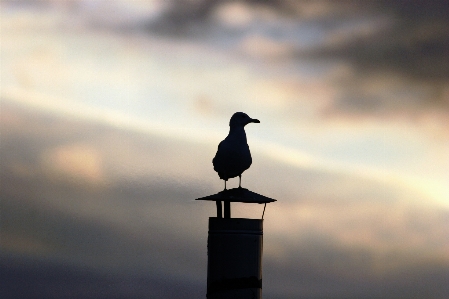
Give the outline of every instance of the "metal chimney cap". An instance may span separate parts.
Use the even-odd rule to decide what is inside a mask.
[[[245,188],[234,188],[232,189],[224,190],[216,194],[204,197],[198,198],[195,200],[216,201],[238,202],[247,203],[257,203],[261,204],[266,203],[275,202],[276,200],[259,194],[251,191]]]

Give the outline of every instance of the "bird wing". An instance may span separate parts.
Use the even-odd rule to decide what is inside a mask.
[[[214,168],[215,171],[218,172],[218,173],[221,179],[223,173],[225,172],[225,167],[227,155],[226,153],[227,151],[223,149],[227,146],[222,145],[224,144],[224,140],[219,143],[216,154],[212,161]]]
[[[249,152],[249,149],[246,144],[244,148],[237,147],[230,140],[224,139],[218,146],[217,152],[212,162],[213,162],[214,169],[218,174],[220,178],[226,180],[237,176],[243,174],[241,173],[250,167],[251,163],[251,156]]]

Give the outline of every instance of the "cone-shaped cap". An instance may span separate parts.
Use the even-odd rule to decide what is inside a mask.
[[[259,204],[266,203],[275,202],[276,200],[259,194],[251,191],[245,188],[234,188],[232,189],[225,190],[215,194],[204,197],[198,198],[195,200],[216,201],[241,202],[246,203],[261,203]]]

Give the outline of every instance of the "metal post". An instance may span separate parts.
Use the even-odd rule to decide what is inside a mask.
[[[207,295],[207,299],[240,299],[261,298],[262,278],[263,223],[263,219],[223,218],[210,217],[209,222],[208,249],[208,262]]]
[[[239,187],[196,199],[196,200],[215,201],[217,208],[217,217],[209,217],[208,250],[207,293],[207,299],[260,299],[262,295],[262,258],[263,236],[263,219],[231,218],[231,202],[235,202],[265,204],[264,213],[266,204],[276,200]]]

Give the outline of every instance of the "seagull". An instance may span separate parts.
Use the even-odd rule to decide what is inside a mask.
[[[246,134],[244,128],[249,123],[260,123],[259,119],[253,119],[243,112],[235,112],[231,118],[229,123],[230,129],[228,136],[224,140],[219,143],[216,155],[215,156],[212,161],[215,170],[218,174],[220,178],[224,180],[225,184],[224,190],[226,190],[226,183],[228,179],[239,176],[239,188],[241,188],[241,176],[243,172],[251,166],[252,162],[251,154],[247,142]]]

